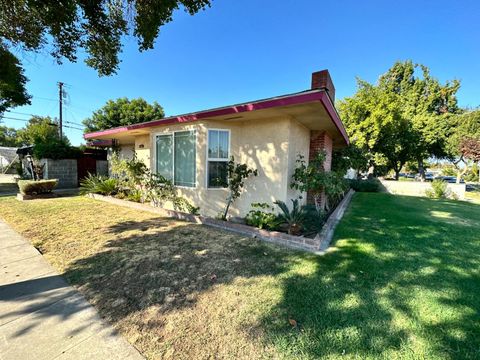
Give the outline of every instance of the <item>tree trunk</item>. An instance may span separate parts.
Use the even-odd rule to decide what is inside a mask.
[[[421,182],[424,182],[425,180],[425,171],[424,166],[423,159],[418,159],[418,170],[420,177]]]
[[[222,220],[227,220],[227,216],[229,208],[232,202],[232,198],[231,193],[227,199],[227,203],[222,217]]]
[[[394,169],[395,173],[395,180],[399,181],[397,180],[399,180],[399,176],[400,170],[398,169]]]

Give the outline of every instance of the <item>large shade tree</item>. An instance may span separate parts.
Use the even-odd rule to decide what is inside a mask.
[[[417,65],[410,61],[395,63],[391,69],[381,76],[376,84],[371,84],[358,78],[358,89],[355,95],[339,102],[339,109],[353,143],[370,154],[372,169],[376,166],[383,165],[389,169],[393,169],[397,178],[402,167],[410,160],[418,161],[420,173],[423,173],[423,160],[431,156],[442,157],[446,155],[445,145],[453,114],[459,112],[455,95],[460,85],[456,80],[442,84],[436,79],[431,76],[428,68],[422,65]]]
[[[110,128],[155,120],[163,118],[164,114],[163,108],[156,102],[150,104],[141,98],[134,99],[130,100],[126,98],[120,98],[115,100],[110,100],[100,109],[94,112],[90,118],[83,120],[83,124],[85,125],[85,132],[91,132]]]
[[[132,35],[136,38],[140,51],[152,49],[161,27],[172,20],[173,12],[181,7],[192,15],[210,5],[210,0],[157,0],[149,1],[127,0],[122,1],[106,0],[91,1],[83,0],[45,0],[41,1],[19,0],[0,0],[0,48],[6,57],[15,58],[12,50],[24,52],[40,52],[49,53],[59,64],[65,60],[77,62],[79,51],[86,54],[85,64],[97,70],[100,75],[112,75],[119,69],[119,54],[122,49],[122,38],[127,35]],[[25,90],[25,81],[18,77],[14,86],[20,88],[19,96],[24,98],[28,97]],[[0,84],[7,79],[1,73]],[[13,65],[22,68],[17,60]],[[5,104],[11,106],[18,105],[14,102]]]

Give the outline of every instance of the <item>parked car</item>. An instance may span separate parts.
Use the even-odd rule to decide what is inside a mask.
[[[442,180],[449,183],[456,183],[457,178],[454,176],[444,176],[440,178],[442,179]],[[462,178],[460,181],[461,184],[464,184],[465,182]]]
[[[425,175],[425,180],[428,181],[433,181],[435,177],[435,174],[431,172],[426,172]],[[415,180],[420,181],[421,181],[421,177],[420,174],[418,174],[415,176]]]

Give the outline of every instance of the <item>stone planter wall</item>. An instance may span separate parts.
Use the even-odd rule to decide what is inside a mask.
[[[257,238],[264,241],[289,247],[295,249],[304,250],[317,253],[322,253],[328,248],[333,237],[334,230],[349,204],[353,195],[354,191],[350,190],[331,215],[325,224],[321,232],[314,239],[301,236],[294,236],[279,232],[260,229],[246,225],[219,220],[207,217],[194,215],[177,211],[153,207],[148,204],[137,203],[96,194],[88,194],[91,198],[108,202],[114,204],[144,211],[152,212],[163,216],[205,225]]]

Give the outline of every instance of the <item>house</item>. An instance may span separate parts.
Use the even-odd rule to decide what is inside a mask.
[[[6,147],[0,146],[0,171],[3,172],[8,170],[13,173],[15,172],[15,168],[14,167],[12,168],[13,163],[17,160],[18,160],[17,153],[16,154],[17,148],[15,147]]]
[[[228,159],[233,155],[236,162],[243,163],[258,170],[258,176],[247,179],[242,196],[231,206],[230,215],[243,217],[251,208],[252,202],[265,202],[271,204],[277,199],[288,203],[301,194],[290,188],[291,178],[295,168],[298,155],[302,155],[307,159],[312,158],[320,150],[326,151],[325,169],[330,170],[333,148],[346,146],[349,142],[345,129],[334,106],[335,89],[328,70],[312,73],[311,88],[305,91],[172,117],[84,134],[85,140],[114,141],[121,149],[120,153],[126,156],[136,155],[153,171],[173,180],[181,195],[200,208],[202,215],[215,216],[223,209],[228,192],[222,187],[226,174],[225,170]]]

